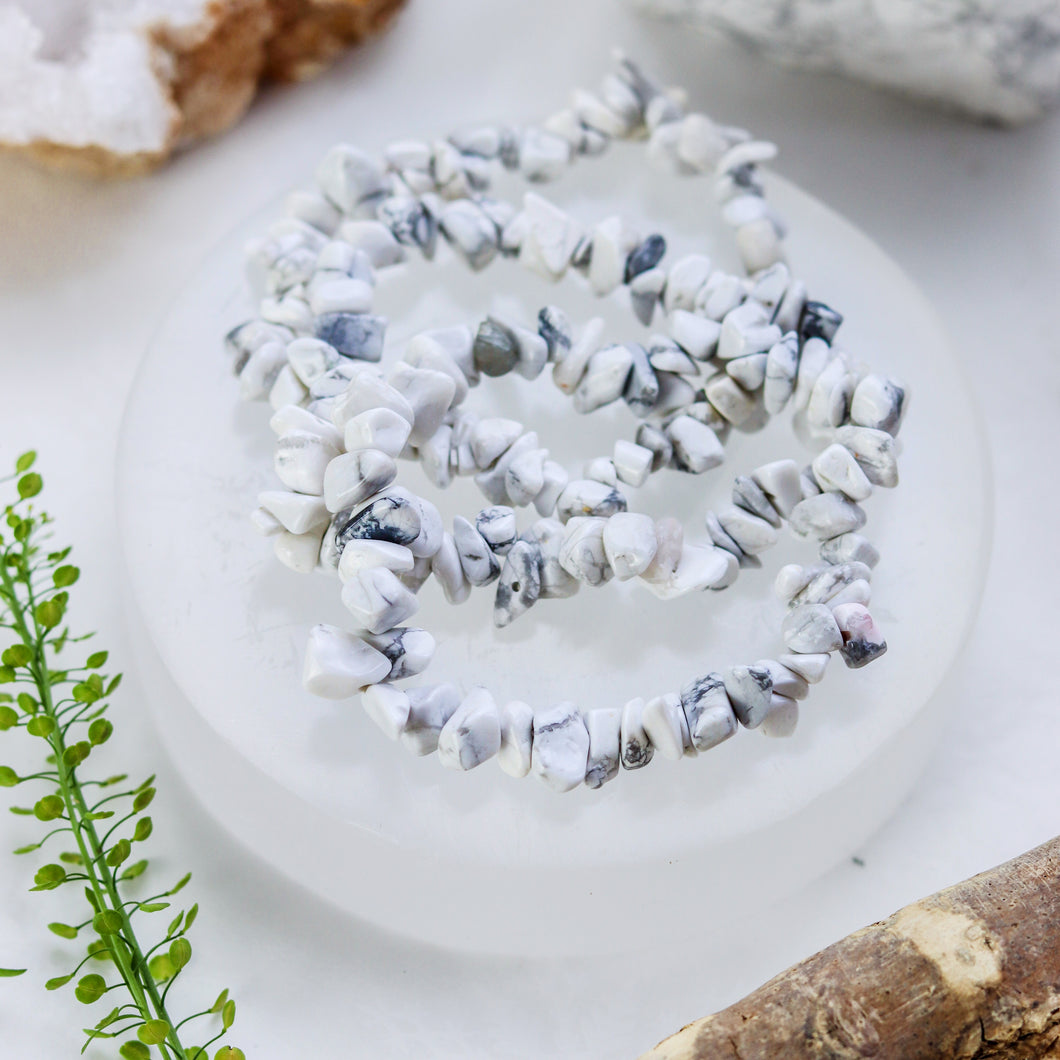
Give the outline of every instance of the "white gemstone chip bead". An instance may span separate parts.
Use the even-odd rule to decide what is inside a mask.
[[[476,465],[483,470],[489,470],[520,436],[523,432],[523,426],[519,422],[509,419],[497,417],[491,417],[478,421],[471,430],[470,443]]]
[[[332,625],[318,624],[310,630],[307,642],[303,672],[303,685],[310,693],[324,698],[339,699],[351,697],[364,688],[384,680],[391,672],[391,662],[385,655],[359,637]]]
[[[775,415],[782,411],[794,392],[798,370],[799,356],[798,335],[794,332],[789,332],[770,348],[767,356],[763,396],[765,409],[771,415]]]
[[[452,535],[446,531],[438,551],[431,557],[431,572],[439,582],[449,604],[457,604],[465,602],[470,596],[471,585],[464,574],[458,550]]]
[[[642,579],[647,582],[665,582],[673,577],[682,557],[684,545],[684,532],[682,523],[674,517],[667,516],[655,521],[655,531],[657,546],[655,557],[641,575]]]
[[[696,296],[709,278],[713,270],[711,259],[703,254],[690,254],[675,262],[668,275],[663,300],[664,310],[669,314],[678,309],[691,310],[695,307]]]
[[[784,642],[792,653],[807,654],[827,653],[840,649],[843,645],[843,637],[836,620],[828,606],[817,604],[809,604],[796,607],[784,618],[781,631]]]
[[[846,447],[837,443],[833,443],[820,452],[812,462],[813,475],[824,490],[840,492],[853,501],[866,500],[872,494],[872,485],[852,454]]]
[[[558,280],[565,273],[572,254],[583,234],[581,227],[567,213],[538,195],[529,192],[524,196],[523,205],[525,230],[518,256],[522,264],[550,280]]]
[[[453,536],[464,575],[472,586],[484,586],[497,578],[500,572],[500,564],[487,543],[475,526],[461,516],[455,516],[453,522]]]
[[[775,660],[770,659],[756,661],[755,666],[768,671],[772,680],[772,687],[774,692],[798,700],[806,699],[809,691],[809,683],[799,674]]]
[[[362,693],[361,700],[365,712],[390,739],[397,740],[405,730],[410,716],[410,701],[407,693],[387,684],[372,685]]]
[[[684,742],[683,731],[687,726],[687,722],[683,715],[680,696],[674,692],[651,698],[647,701],[642,712],[642,724],[652,744],[662,757],[675,761],[684,756]]]
[[[391,570],[381,566],[365,568],[345,583],[341,594],[343,603],[362,627],[373,633],[381,633],[399,625],[417,612],[419,604],[415,594],[408,589]]]
[[[725,688],[735,713],[741,724],[750,729],[760,726],[770,710],[770,699],[772,691],[772,679],[769,670],[758,665],[750,666],[738,665],[730,668],[724,675]]]
[[[710,673],[687,684],[681,691],[681,702],[693,746],[700,751],[706,751],[733,736],[738,728],[738,722],[726,691],[723,676],[718,673]]]
[[[540,595],[541,599],[556,598],[567,598],[575,594],[580,586],[579,581],[572,577],[560,564],[559,555],[564,541],[565,531],[564,525],[558,519],[544,518],[537,521],[532,528],[531,533],[538,543],[541,550]]]
[[[907,392],[900,384],[878,375],[871,374],[864,377],[856,387],[851,401],[850,420],[857,425],[884,431],[893,436],[898,434],[907,405]]]
[[[264,508],[259,506],[251,514],[249,518],[252,525],[257,533],[264,537],[274,536],[284,531],[282,523],[271,513]]]
[[[566,792],[581,784],[585,780],[589,747],[589,735],[581,714],[572,703],[564,702],[537,712],[533,720],[533,741],[530,771],[555,792]]]
[[[350,540],[343,549],[338,564],[338,573],[341,580],[346,582],[355,577],[362,571],[372,567],[385,567],[396,574],[412,571],[416,559],[406,546],[387,541],[368,538]]]
[[[735,506],[728,506],[717,513],[717,518],[722,528],[746,555],[755,555],[773,546],[779,538],[778,530],[764,519]]]
[[[875,567],[880,557],[878,550],[868,540],[858,533],[852,532],[828,540],[822,543],[819,549],[819,555],[824,562],[836,564],[850,562],[860,562],[871,568]]]
[[[559,495],[556,505],[556,514],[563,521],[582,516],[607,517],[626,510],[627,503],[625,497],[613,487],[590,479],[577,479],[569,482]]]
[[[849,450],[871,483],[888,488],[898,485],[898,476],[896,444],[893,436],[884,431],[863,427],[847,425],[839,428],[835,436],[837,442]]]
[[[794,460],[784,459],[763,465],[752,472],[751,478],[759,485],[781,517],[787,519],[796,505],[803,500],[800,478],[800,469]]]
[[[457,708],[461,700],[460,691],[452,684],[446,683],[437,685],[411,688],[406,691],[410,708],[405,727],[400,736],[401,743],[414,754],[422,757],[437,750],[441,730]]]
[[[573,393],[583,376],[590,359],[600,348],[600,341],[604,331],[605,324],[602,317],[594,317],[587,322],[581,334],[561,359],[554,362],[552,377],[554,384],[563,392],[568,394]]]
[[[323,501],[320,497],[295,493],[284,490],[275,490],[259,492],[258,501],[261,508],[275,518],[279,525],[292,534],[298,535],[321,529],[328,524],[330,517]]]
[[[638,697],[628,701],[622,709],[620,728],[620,761],[623,768],[630,769],[639,769],[649,764],[654,754],[654,748],[649,739],[643,725],[643,713],[645,702],[643,698]]]
[[[413,412],[413,421],[410,439],[413,445],[420,445],[426,442],[440,427],[454,399],[456,387],[453,378],[446,373],[423,368],[416,368],[406,362],[398,362],[391,373],[389,382],[393,388],[405,398]]]
[[[646,482],[652,470],[653,454],[650,449],[624,439],[617,439],[614,446],[612,461],[618,480],[634,487],[640,487]]]
[[[361,413],[383,409],[389,409],[405,420],[411,427],[415,418],[414,411],[408,400],[384,379],[372,370],[358,372],[346,391],[335,404],[332,415],[335,425],[344,430],[348,422]]]
[[[633,364],[633,355],[630,349],[623,345],[611,345],[595,352],[588,360],[585,371],[573,394],[573,406],[578,413],[586,414],[622,398]]]
[[[602,541],[606,558],[618,580],[628,580],[642,573],[654,558],[658,546],[654,521],[649,515],[638,513],[617,513],[608,519],[603,530]]]
[[[710,427],[689,415],[680,415],[673,420],[666,429],[666,436],[672,446],[674,467],[696,475],[720,465],[724,459],[724,449],[717,435]]]
[[[291,490],[302,494],[321,495],[323,491],[325,471],[330,462],[339,455],[339,449],[334,444],[320,435],[302,431],[294,431],[283,436],[277,440],[274,453],[274,468],[280,481]]]
[[[669,329],[670,335],[680,348],[696,361],[707,361],[715,355],[721,332],[721,326],[713,321],[683,309],[676,309],[671,313]]]
[[[355,506],[371,498],[391,484],[398,473],[394,459],[382,451],[371,449],[362,449],[341,454],[332,459],[326,468],[323,479],[324,504],[331,513]]]
[[[840,652],[847,666],[851,668],[861,668],[887,651],[887,645],[871,614],[863,605],[856,603],[845,603],[836,607],[832,613],[836,623],[841,633],[843,642]]]
[[[764,736],[775,738],[787,738],[793,735],[796,729],[799,717],[799,707],[797,701],[787,696],[774,692],[771,696],[769,712],[763,720],[760,730]]]
[[[322,530],[297,535],[283,530],[273,536],[273,545],[275,554],[281,563],[297,573],[310,573],[315,569],[319,558],[323,534]]]
[[[475,768],[499,752],[501,741],[500,715],[493,697],[487,689],[477,686],[470,690],[441,730],[438,746],[439,759],[445,767],[456,770],[465,771]]]
[[[508,702],[501,708],[500,717],[501,742],[498,757],[498,764],[506,774],[518,778],[526,776],[530,772],[534,734],[534,714],[532,708],[526,703],[518,700]]]
[[[598,789],[617,775],[620,768],[620,744],[622,712],[620,708],[598,708],[587,713],[584,719],[589,737],[589,746],[585,776],[585,783],[589,788]]]
[[[658,598],[666,600],[713,588],[721,588],[731,583],[737,564],[735,557],[720,548],[685,543],[677,564],[672,574],[667,579],[644,578],[645,586]]]
[[[862,508],[839,493],[829,492],[809,497],[800,502],[791,512],[790,527],[797,534],[814,537],[820,540],[825,540],[857,530],[864,526],[867,518]]]
[[[379,634],[366,633],[363,638],[367,643],[381,653],[390,661],[391,668],[386,680],[396,681],[422,673],[426,669],[434,655],[436,643],[434,638],[427,630],[408,627],[398,627]]]
[[[824,677],[831,655],[824,653],[814,654],[781,654],[778,660],[782,665],[800,676],[810,684],[819,683]]]
[[[564,538],[559,553],[559,563],[570,576],[591,586],[599,586],[611,579],[613,572],[607,559],[603,541],[603,532],[608,522],[606,518],[577,516],[568,520],[564,529]]]

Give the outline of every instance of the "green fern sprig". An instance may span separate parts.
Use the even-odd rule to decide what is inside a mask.
[[[206,1060],[209,1048],[226,1035],[235,1018],[235,1003],[224,990],[212,1005],[177,1021],[166,1006],[169,992],[193,956],[188,934],[196,918],[198,905],[179,910],[162,932],[152,924],[190,880],[190,872],[172,887],[146,899],[129,896],[130,886],[148,870],[147,858],[133,858],[154,830],[146,812],[155,796],[154,777],[132,786],[126,774],[85,778],[86,763],[113,733],[106,702],[119,686],[122,676],[105,674],[108,652],[97,651],[69,658],[89,636],[72,636],[66,621],[70,588],[79,580],[79,569],[68,562],[71,548],[48,551],[52,519],[32,503],[44,486],[34,467],[35,453],[19,456],[14,474],[0,480],[0,485],[13,483],[17,498],[4,509],[0,538],[0,638],[9,641],[0,652],[0,731],[19,731],[40,742],[44,765],[26,776],[0,765],[0,787],[33,787],[36,798],[32,805],[10,807],[12,813],[34,817],[49,828],[41,839],[14,851],[23,856],[62,846],[56,858],[36,869],[32,891],[82,884],[87,907],[81,924],[49,923],[50,932],[66,940],[88,940],[82,957],[70,973],[47,981],[47,990],[57,990],[73,982],[76,1000],[90,1006],[107,999],[113,1007],[85,1032],[84,1052],[93,1041],[114,1039],[123,1060],[148,1060],[153,1054],[169,1060]],[[184,1045],[191,1024],[215,1016],[220,1030],[201,1046]],[[244,1060],[242,1050],[224,1044],[215,1054],[215,1060]],[[26,969],[0,969],[0,978],[21,975]],[[101,963],[112,966],[106,974],[88,968]]]

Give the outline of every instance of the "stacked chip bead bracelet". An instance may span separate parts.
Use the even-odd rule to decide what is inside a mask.
[[[446,533],[430,503],[384,483],[398,454],[421,456],[436,481],[447,474],[491,472],[525,434],[506,440],[511,421],[495,421],[477,435],[480,462],[496,447],[491,466],[478,467],[471,428],[452,415],[458,392],[477,381],[478,373],[499,374],[516,367],[532,378],[552,359],[554,378],[562,364],[551,346],[569,356],[575,344],[556,342],[555,311],[543,313],[536,337],[492,321],[468,343],[469,329],[449,329],[426,337],[401,374],[397,389],[375,375],[375,381],[403,394],[415,392],[420,414],[418,440],[409,447],[418,416],[384,401],[353,412],[339,437],[333,413],[364,403],[368,373],[349,372],[351,361],[380,359],[385,322],[370,314],[374,268],[396,263],[410,242],[432,255],[439,232],[479,267],[499,250],[517,251],[531,264],[557,275],[556,258],[542,253],[553,246],[558,224],[566,237],[570,219],[537,197],[529,197],[522,215],[487,204],[510,217],[494,251],[469,253],[470,241],[453,237],[466,210],[452,212],[449,225],[431,224],[429,209],[402,212],[385,196],[374,204],[377,216],[390,218],[390,231],[362,221],[341,224],[340,239],[328,241],[342,217],[332,189],[332,201],[303,194],[292,206],[300,221],[272,231],[258,258],[270,260],[268,282],[274,295],[263,307],[263,320],[236,330],[230,338],[246,396],[269,396],[279,410],[273,422],[281,436],[282,462],[294,489],[320,488],[332,461],[340,461],[331,475],[332,503],[358,504],[355,532],[342,536],[330,517],[331,542],[321,527],[329,506],[308,492],[277,499],[257,516],[262,529],[278,531],[278,550],[294,567],[312,567],[320,554],[345,577],[344,599],[375,628],[359,638],[333,629],[314,629],[306,664],[307,685],[325,695],[346,695],[370,684],[364,703],[378,723],[422,754],[437,748],[444,763],[465,769],[498,752],[507,771],[524,774],[531,767],[554,787],[565,788],[584,779],[594,787],[613,776],[620,760],[629,769],[646,763],[655,748],[672,757],[711,746],[736,730],[734,718],[776,736],[791,731],[806,683],[822,676],[826,651],[843,647],[848,664],[861,664],[883,651],[883,643],[863,608],[872,550],[850,527],[836,536],[840,519],[864,521],[847,507],[865,487],[838,451],[801,474],[792,462],[782,462],[736,483],[734,509],[768,527],[783,517],[775,499],[783,494],[793,504],[786,516],[808,500],[827,498],[800,513],[800,528],[823,539],[822,560],[837,571],[784,568],[776,587],[793,604],[784,629],[785,641],[802,657],[789,656],[692,682],[684,692],[582,716],[568,705],[536,716],[523,704],[509,704],[499,711],[484,689],[462,698],[451,685],[401,691],[387,683],[422,672],[433,651],[433,639],[424,631],[399,627],[415,605],[394,591],[436,573],[452,599],[466,598],[472,584],[468,566],[479,579],[500,580],[496,613],[506,618],[504,590],[547,580],[544,549],[537,560],[539,537],[560,542],[550,567],[565,573],[567,594],[581,583],[558,559],[572,522],[599,519],[624,544],[640,542],[642,547],[599,553],[605,531],[596,526],[569,537],[586,545],[581,551],[568,547],[568,565],[590,578],[606,580],[605,571],[628,573],[649,547],[648,523],[655,534],[656,561],[663,542],[658,522],[625,511],[569,518],[566,526],[548,518],[516,539],[514,512],[500,504]],[[847,359],[830,349],[839,315],[806,300],[805,291],[778,262],[749,281],[718,275],[703,258],[690,256],[667,273],[658,266],[665,246],[658,235],[632,245],[624,259],[616,254],[622,224],[613,222],[572,245],[568,264],[586,273],[603,294],[617,271],[628,284],[635,313],[649,321],[657,305],[669,306],[669,330],[676,341],[644,351],[648,370],[682,379],[699,374],[695,363],[726,363],[727,384],[711,393],[689,386],[691,401],[675,401],[664,424],[642,425],[637,444],[594,463],[585,482],[613,488],[622,468],[626,479],[641,474],[648,457],[655,466],[688,464],[687,429],[672,412],[696,405],[721,427],[738,421],[741,405],[725,399],[737,389],[753,396],[760,373],[758,404],[783,406],[803,388],[807,403],[820,388],[821,426],[841,427],[897,430],[905,397],[899,388],[875,376],[857,380]],[[891,434],[886,440],[867,435],[837,443],[863,472],[884,462],[883,478],[895,477]],[[520,463],[514,476],[508,472],[531,447],[525,444],[499,475],[487,476],[495,489],[515,489],[526,504],[536,482],[538,455]],[[752,159],[744,157],[737,168],[718,171],[724,198],[738,186],[757,198]],[[353,158],[358,192],[346,199],[346,212],[362,214],[374,176],[364,177],[363,157],[342,148],[345,165]],[[750,557],[716,517],[708,517],[712,552],[728,552],[729,560]],[[599,350],[586,343],[585,361],[571,361],[557,381],[577,394]],[[409,186],[407,169],[424,156],[406,145],[388,151],[388,160],[403,159],[402,184]],[[423,172],[439,186],[449,186],[453,179],[431,152]],[[604,360],[608,379],[620,375],[625,355],[612,353]],[[793,315],[793,335],[769,332],[786,310]],[[492,140],[487,131],[463,140],[488,155]],[[600,392],[599,379],[580,390],[585,412]],[[714,322],[719,290],[735,303]],[[684,549],[672,547],[679,525],[668,543],[676,575]],[[479,189],[485,186],[486,165],[471,166]],[[511,137],[496,155],[511,166]],[[389,430],[392,453],[373,444]],[[334,164],[322,168],[322,184],[334,179]],[[353,448],[348,447],[349,424],[357,419]],[[305,238],[313,222],[321,226],[318,238]],[[450,377],[450,385],[424,375],[431,372]],[[724,343],[738,356],[718,357]],[[685,415],[687,422],[709,426],[702,418]],[[775,342],[761,350],[762,332]],[[508,336],[516,336],[514,363]],[[626,86],[636,95],[635,77]]]

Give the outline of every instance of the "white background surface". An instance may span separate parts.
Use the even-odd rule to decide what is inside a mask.
[[[78,624],[97,629],[128,678],[114,711],[113,762],[160,772],[155,872],[197,870],[190,894],[202,902],[193,975],[205,996],[228,984],[241,1004],[234,1041],[255,1058],[378,1056],[632,1056],[687,1020],[733,1000],[801,956],[915,898],[1052,837],[1060,823],[1056,750],[1060,727],[1051,672],[1060,575],[1050,546],[1060,514],[1053,454],[1060,388],[1054,308],[1060,238],[1060,119],[1012,133],[977,128],[846,83],[786,73],[668,27],[644,24],[603,0],[530,5],[416,0],[390,35],[308,87],[272,94],[228,137],[198,149],[149,181],[95,185],[39,172],[12,160],[0,166],[0,465],[31,444],[41,451],[49,505],[85,570],[73,617]],[[561,104],[571,84],[595,81],[616,41],[688,88],[694,105],[780,142],[780,170],[846,215],[890,252],[932,297],[978,384],[995,465],[997,523],[993,565],[977,631],[946,691],[957,708],[951,733],[900,813],[860,853],[865,866],[846,865],[778,909],[754,910],[740,937],[704,953],[692,925],[700,918],[728,918],[729,910],[694,910],[686,945],[629,962],[470,960],[393,941],[312,901],[231,844],[174,778],[147,722],[146,698],[122,625],[121,567],[112,524],[113,451],[125,394],[153,327],[194,266],[237,220],[305,175],[312,161],[339,136],[378,147],[388,135],[426,133],[495,114],[533,117]],[[0,986],[0,1033],[5,1057],[74,1056],[82,1016],[71,996],[44,995],[41,981],[63,970],[66,947],[42,926],[66,914],[64,894],[26,894],[31,866],[0,859],[0,965],[31,966],[31,974]],[[5,815],[0,820],[0,846],[14,847],[37,835],[37,826]],[[938,528],[938,563],[947,562],[945,535],[962,531],[957,497],[949,525]],[[630,910],[630,924],[650,938],[651,927]]]

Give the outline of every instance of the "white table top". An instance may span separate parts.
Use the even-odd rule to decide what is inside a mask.
[[[734,1000],[794,960],[911,900],[1051,838],[1060,824],[1060,778],[1055,765],[1060,719],[1046,665],[1060,624],[1050,598],[1060,591],[1060,569],[1039,547],[1060,516],[1050,444],[1060,401],[1060,345],[1049,323],[1060,256],[1060,116],[1019,132],[983,129],[845,82],[791,73],[665,25],[643,23],[608,0],[516,7],[479,0],[418,0],[387,37],[307,87],[270,92],[234,132],[183,157],[155,178],[131,183],[89,183],[41,172],[12,159],[0,162],[0,399],[0,468],[26,447],[38,447],[60,539],[74,541],[84,574],[75,595],[74,623],[96,630],[128,680],[112,711],[118,732],[108,752],[116,766],[159,773],[154,872],[197,870],[190,892],[203,906],[193,937],[195,1000],[230,985],[241,1006],[234,1042],[258,1059],[309,1055],[447,1056],[634,1055],[688,1020]],[[643,963],[641,973],[610,963],[466,959],[400,942],[332,912],[273,874],[214,827],[175,777],[151,729],[124,624],[112,511],[114,450],[125,396],[153,327],[195,265],[239,218],[303,178],[324,148],[340,135],[380,146],[388,135],[419,134],[498,114],[535,116],[561,104],[570,85],[595,80],[615,42],[688,88],[693,104],[781,144],[780,170],[858,224],[900,263],[933,299],[976,383],[993,452],[997,519],[992,567],[977,629],[945,692],[955,706],[951,731],[909,800],[858,857],[759,919],[754,935],[697,955],[694,931],[682,949]],[[42,980],[67,970],[66,947],[43,928],[68,912],[75,893],[26,894],[33,869],[25,860],[1,858],[0,966],[31,966],[30,974],[0,987],[0,1026],[10,1056],[68,1056],[86,1014],[69,995],[44,995]],[[36,838],[39,825],[0,816],[0,849]],[[636,976],[649,970],[673,988],[642,990]],[[948,532],[960,533],[961,511],[956,506]]]

